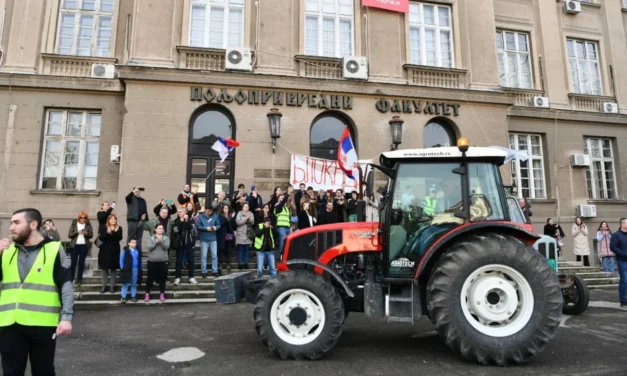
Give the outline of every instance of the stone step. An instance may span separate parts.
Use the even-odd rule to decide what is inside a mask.
[[[609,278],[618,277],[618,273],[612,273],[606,272],[600,271],[602,272],[591,272],[577,273],[577,275],[585,279],[598,278]]]
[[[601,272],[603,269],[600,267],[594,267],[574,266],[568,266],[564,267],[558,267],[558,271],[575,273],[579,274],[580,273],[584,273]]]
[[[214,290],[214,283],[206,283],[204,279],[200,278],[199,283],[195,285],[191,284],[186,280],[178,285],[166,285],[166,290],[181,291],[188,291],[192,290],[197,291],[207,291]],[[83,284],[79,286],[75,285],[73,289],[75,293],[80,292],[100,292],[102,287],[103,286],[99,283],[95,284]],[[117,293],[121,292],[122,284],[119,283],[115,285]],[[109,295],[109,292],[104,293]]]
[[[91,277],[83,277],[83,285],[96,284],[101,286],[101,275]],[[211,276],[204,278],[199,274],[195,276],[197,282],[202,283],[214,282],[215,277]],[[183,273],[181,280],[181,284],[188,284],[189,280],[187,273]],[[143,284],[145,283],[147,274],[144,274]],[[173,274],[170,278],[171,282],[175,279]],[[75,283],[74,286],[75,289],[80,286]],[[122,285],[118,283],[117,285]],[[146,273],[146,271],[143,272]]]
[[[618,284],[607,284],[603,285],[589,285],[588,288],[590,290],[603,290],[616,291],[618,288]]]
[[[165,294],[166,300],[171,299],[175,300],[180,299],[202,299],[215,298],[215,292],[211,290],[201,291],[173,291],[172,289],[166,288]],[[93,301],[100,300],[108,301],[115,300],[119,301],[121,298],[120,291],[116,291],[114,294],[108,293],[101,294],[98,292],[75,292],[74,297],[75,301]],[[158,286],[153,286],[150,295],[151,299],[159,299]],[[142,287],[137,292],[137,298],[143,300],[145,291]],[[127,295],[130,300],[130,290]]]
[[[222,270],[223,275],[231,274],[241,272],[247,272],[256,271],[256,268],[250,269],[239,270],[237,268],[229,270]],[[168,271],[168,277],[175,277],[175,269],[171,268]],[[194,274],[197,279],[201,277],[201,268],[196,269]],[[101,270],[95,270],[93,276],[96,277],[101,278],[102,272]],[[147,278],[147,269],[143,269],[143,275],[144,279]],[[188,275],[188,271],[183,269],[182,273],[183,277]],[[207,266],[208,274],[211,275],[211,266]],[[119,275],[119,270],[118,273]]]
[[[139,297],[137,302],[132,302],[128,296],[128,301],[125,305],[144,305],[167,304],[215,304],[216,300],[215,298],[183,299],[168,299],[164,302],[160,302],[157,295],[157,299],[152,299],[147,303],[143,301],[143,296]],[[117,294],[117,300],[79,300],[75,301],[75,306],[101,306],[118,305],[122,305],[120,299],[122,298]]]
[[[588,286],[609,285],[614,284],[618,284],[620,278],[616,277],[611,277],[613,278],[598,278],[584,279],[584,280]]]

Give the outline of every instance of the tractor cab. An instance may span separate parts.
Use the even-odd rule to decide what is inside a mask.
[[[388,189],[380,203],[380,210],[378,230],[379,241],[383,248],[384,272],[386,276],[398,278],[413,278],[417,273],[417,268],[430,249],[444,236],[461,228],[476,225],[501,224],[511,221],[505,190],[499,169],[506,157],[506,152],[493,148],[479,147],[467,148],[467,140],[460,139],[461,147],[445,147],[415,150],[402,150],[383,153],[380,158],[380,166],[371,166],[382,171],[390,180]],[[367,191],[372,193],[373,171],[366,178],[368,186]]]

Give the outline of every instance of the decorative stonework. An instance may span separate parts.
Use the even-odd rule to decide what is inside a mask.
[[[114,58],[63,55],[42,53],[41,56],[43,60],[43,74],[48,75],[79,77],[91,77],[92,64],[115,64],[118,60]]]
[[[419,65],[405,64],[403,67],[406,71],[408,83],[423,86],[449,88],[453,88],[457,89],[466,87],[466,78],[467,70],[450,68],[443,68]]]
[[[272,178],[272,169],[254,169],[254,178]]]

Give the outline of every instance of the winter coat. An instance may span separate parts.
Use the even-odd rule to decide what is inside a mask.
[[[305,202],[310,202],[310,211],[311,215],[317,218],[318,214],[318,210],[319,208],[317,199],[312,200],[308,195],[303,195],[300,200],[299,203],[299,207],[298,214],[302,213],[302,209],[301,211],[300,209]]]
[[[220,225],[217,214],[212,214],[209,218],[205,212],[198,217],[197,227],[199,234],[201,242],[212,242],[217,241],[217,231],[220,230]],[[207,228],[210,227],[216,227],[216,230],[208,231]]]
[[[318,221],[317,225],[331,224],[341,222],[339,221],[338,212],[334,210],[330,212],[329,212],[325,210],[319,214]]]
[[[619,229],[612,235],[610,245],[610,249],[615,253],[617,261],[627,262],[627,232],[624,232]]]
[[[99,225],[98,228],[98,235],[99,235],[103,232],[101,231],[106,231],[106,222],[108,217],[114,209],[110,207],[107,211],[101,210],[97,213],[97,217]]]
[[[70,244],[70,248],[74,248],[76,246],[76,242],[78,237],[77,223],[77,219],[74,219],[71,224],[69,229],[68,236],[71,239]],[[93,236],[93,229],[91,224],[88,219],[85,223],[85,229],[87,233],[84,235],[86,243],[88,250],[91,249],[92,242],[90,240]]]
[[[43,228],[42,227],[39,231],[41,235],[45,238],[51,239],[53,241],[60,241],[60,236],[57,230],[51,231],[46,230]]]
[[[103,241],[98,254],[98,263],[99,269],[106,270],[117,270],[119,266],[120,248],[120,242],[123,238],[123,230],[121,226],[118,226],[118,230],[108,234],[106,227],[99,236],[99,239]]]
[[[236,217],[236,221],[237,227],[235,236],[236,244],[239,245],[250,245],[254,242],[248,237],[248,225],[254,226],[254,214],[251,212],[245,213],[249,216],[247,220],[243,211],[239,211]]]
[[[142,216],[146,213],[146,220],[149,217],[147,211],[147,203],[143,197],[138,197],[134,195],[132,190],[125,198],[127,205],[127,221],[140,221]]]
[[[583,256],[590,255],[587,226],[583,223],[581,229],[575,224],[573,224],[572,229],[572,233],[574,241],[574,254],[578,256]]]
[[[177,217],[173,222],[171,228],[170,241],[171,239],[170,245],[171,249],[178,250],[183,249],[181,248],[187,249],[191,246],[194,246],[196,241],[196,235],[195,237],[196,228],[195,223],[193,219],[189,219],[188,221],[183,221]]]
[[[231,222],[231,218],[226,218],[222,213],[218,216],[218,220],[220,227],[217,231],[216,235],[217,241],[217,245],[218,249],[226,249],[226,234],[234,234],[234,230]]]
[[[144,230],[149,232],[150,236],[153,236],[155,233],[155,228],[158,223],[160,223],[159,218],[159,216],[158,216],[148,221],[140,221],[138,226]],[[168,219],[166,227],[164,234],[165,235],[169,238],[171,237],[171,232],[174,221]]]
[[[119,276],[120,283],[132,283],[132,277],[133,269],[142,270],[141,252],[136,248],[130,251],[128,246],[125,246],[120,255],[119,262],[120,273]]]
[[[263,200],[261,196],[258,193],[256,199],[251,192],[251,194],[248,197],[247,201],[249,205],[249,210],[253,212],[259,212],[263,209]],[[259,211],[256,211],[256,209],[259,209]]]
[[[314,225],[310,224],[309,215],[306,211],[302,211],[298,216],[299,220],[298,225],[298,229],[301,230],[307,228],[312,227],[316,225],[316,218],[312,216],[311,222],[312,220],[313,224]]]
[[[602,232],[604,231],[598,230],[596,236],[598,243],[598,247],[599,257],[603,258],[604,257],[615,257],[615,254],[611,251],[610,246],[611,238],[612,234],[608,231]]]

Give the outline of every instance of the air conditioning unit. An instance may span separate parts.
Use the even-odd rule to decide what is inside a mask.
[[[596,205],[578,205],[577,208],[577,215],[581,217],[588,218],[597,217],[597,214]]]
[[[618,105],[617,103],[605,102],[601,104],[601,112],[606,113],[618,113]]]
[[[368,80],[368,61],[366,57],[356,56],[345,56],[342,61],[342,70],[344,79],[351,79]]]
[[[91,69],[91,78],[104,78],[111,79],[115,78],[115,65],[111,64],[107,64],[93,63]]]
[[[533,99],[533,107],[548,108],[549,108],[549,99],[548,97],[534,96]]]
[[[118,145],[113,145],[111,146],[110,157],[110,162],[115,163],[119,163],[120,161],[120,146]]]
[[[582,166],[589,167],[590,165],[590,159],[589,155],[585,154],[575,154],[571,155],[571,165],[574,166]]]
[[[225,68],[226,70],[247,71],[252,71],[252,54],[251,49],[243,47],[236,48],[230,48],[226,50]]]
[[[581,5],[580,1],[574,0],[565,0],[564,3],[564,9],[565,13],[570,14],[576,14],[581,12]]]

